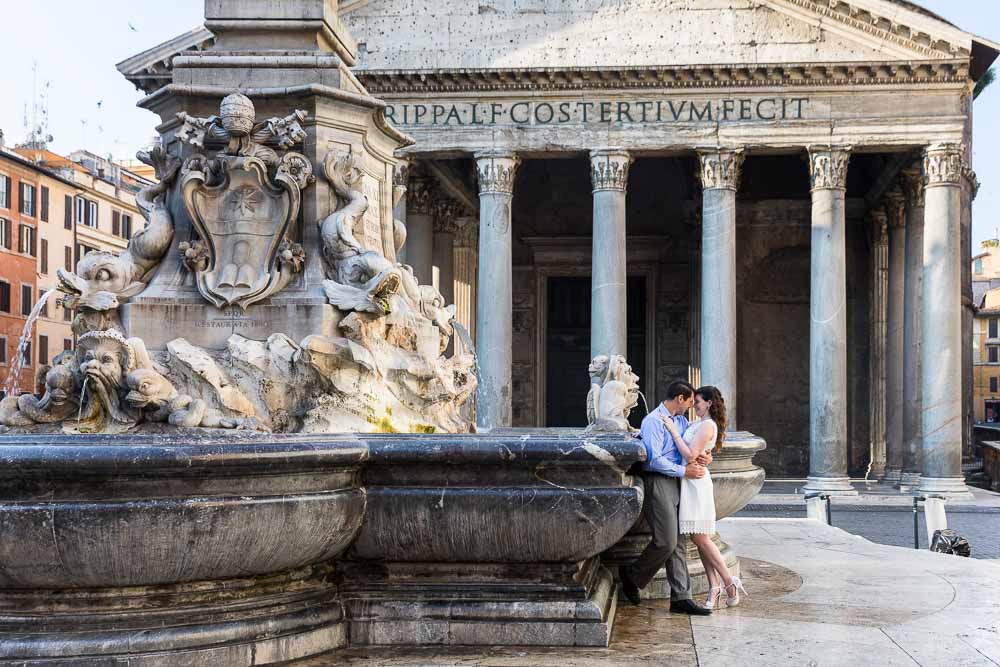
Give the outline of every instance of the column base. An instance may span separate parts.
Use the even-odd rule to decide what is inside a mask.
[[[882,482],[893,484],[900,482],[902,475],[902,470],[898,468],[887,468],[881,478]]]
[[[965,482],[964,477],[935,478],[922,476],[919,480],[919,484],[916,489],[916,493],[923,495],[934,495],[944,497],[949,500],[972,500],[973,496]]]
[[[903,491],[908,491],[916,489],[920,481],[921,477],[920,472],[902,472],[900,477],[896,485],[896,487]]]
[[[828,494],[832,496],[854,496],[858,495],[858,491],[852,486],[848,477],[821,477],[809,476],[803,490],[807,493],[811,493],[816,492]]]

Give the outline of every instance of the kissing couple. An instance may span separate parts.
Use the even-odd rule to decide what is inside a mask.
[[[644,487],[643,514],[652,534],[652,540],[635,562],[620,567],[619,574],[624,595],[633,604],[640,604],[640,589],[645,588],[664,564],[670,591],[670,611],[696,615],[707,615],[722,604],[721,597],[725,593],[725,607],[739,605],[742,583],[738,577],[732,577],[718,548],[711,538],[716,532],[716,517],[713,486],[707,466],[712,462],[713,452],[721,451],[725,437],[726,421],[726,405],[720,392],[715,386],[705,386],[696,390],[688,382],[676,381],[668,386],[665,400],[642,420],[640,437],[647,451],[641,475]],[[706,606],[701,606],[692,600],[690,578],[680,537],[687,534],[697,548],[710,585]],[[693,406],[697,419],[689,422],[685,415]]]

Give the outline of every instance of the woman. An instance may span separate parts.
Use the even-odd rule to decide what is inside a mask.
[[[726,607],[733,607],[739,604],[739,591],[744,590],[740,578],[731,576],[721,553],[711,538],[716,532],[716,519],[713,486],[710,473],[699,479],[682,478],[679,512],[680,533],[688,535],[697,548],[710,584],[706,606],[711,609],[718,606],[723,587],[726,593]],[[693,461],[709,447],[714,447],[715,453],[721,451],[725,436],[726,420],[726,409],[724,399],[715,386],[705,386],[695,390],[694,409],[699,420],[691,422],[683,434],[679,433],[674,421],[667,419],[663,420],[679,451],[686,461]]]

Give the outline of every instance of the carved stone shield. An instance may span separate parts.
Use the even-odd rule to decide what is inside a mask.
[[[183,200],[197,232],[207,247],[209,258],[205,268],[197,272],[197,285],[202,295],[219,308],[236,305],[244,309],[270,295],[279,280],[278,249],[290,225],[298,214],[300,195],[298,184],[281,168],[277,172],[274,183],[269,180],[266,163],[255,157],[228,157],[221,160],[220,177],[211,180],[219,182],[210,185],[206,167],[195,161],[185,174],[181,186]]]

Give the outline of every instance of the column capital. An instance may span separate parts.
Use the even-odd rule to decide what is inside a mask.
[[[595,149],[590,152],[590,161],[592,185],[593,192],[608,190],[626,191],[628,182],[628,175],[630,166],[634,159],[631,154],[622,149]]]
[[[886,241],[889,216],[886,210],[882,205],[868,210],[867,217],[870,222],[872,238],[873,242],[880,243]]]
[[[846,189],[847,177],[851,146],[817,145],[808,146],[810,169],[811,187],[812,191],[827,189]]]
[[[901,228],[905,226],[906,218],[906,198],[902,191],[899,187],[895,187],[885,195],[884,206],[888,228]]]
[[[700,148],[696,149],[700,164],[698,172],[698,180],[703,190],[716,189],[723,189],[738,190],[741,178],[742,166],[744,159],[744,152],[742,148],[731,148],[716,147],[712,148]]]
[[[923,173],[920,165],[915,164],[901,171],[900,178],[900,183],[908,204],[912,208],[923,208],[925,204],[924,195]]]
[[[480,194],[495,193],[512,195],[516,171],[521,162],[520,158],[511,152],[488,151],[475,154]]]
[[[393,205],[395,206],[405,195],[407,190],[410,168],[408,160],[401,160],[393,166]]]
[[[464,206],[457,201],[447,197],[438,199],[436,203],[433,227],[434,232],[439,233],[450,233],[454,234],[458,228],[456,221],[459,215],[465,211]]]
[[[925,149],[923,164],[923,181],[925,187],[944,186],[960,186],[966,166],[964,148],[958,143],[943,143],[930,146]]]
[[[408,214],[433,214],[437,195],[434,182],[424,174],[417,174],[414,169],[408,180],[406,189]]]

